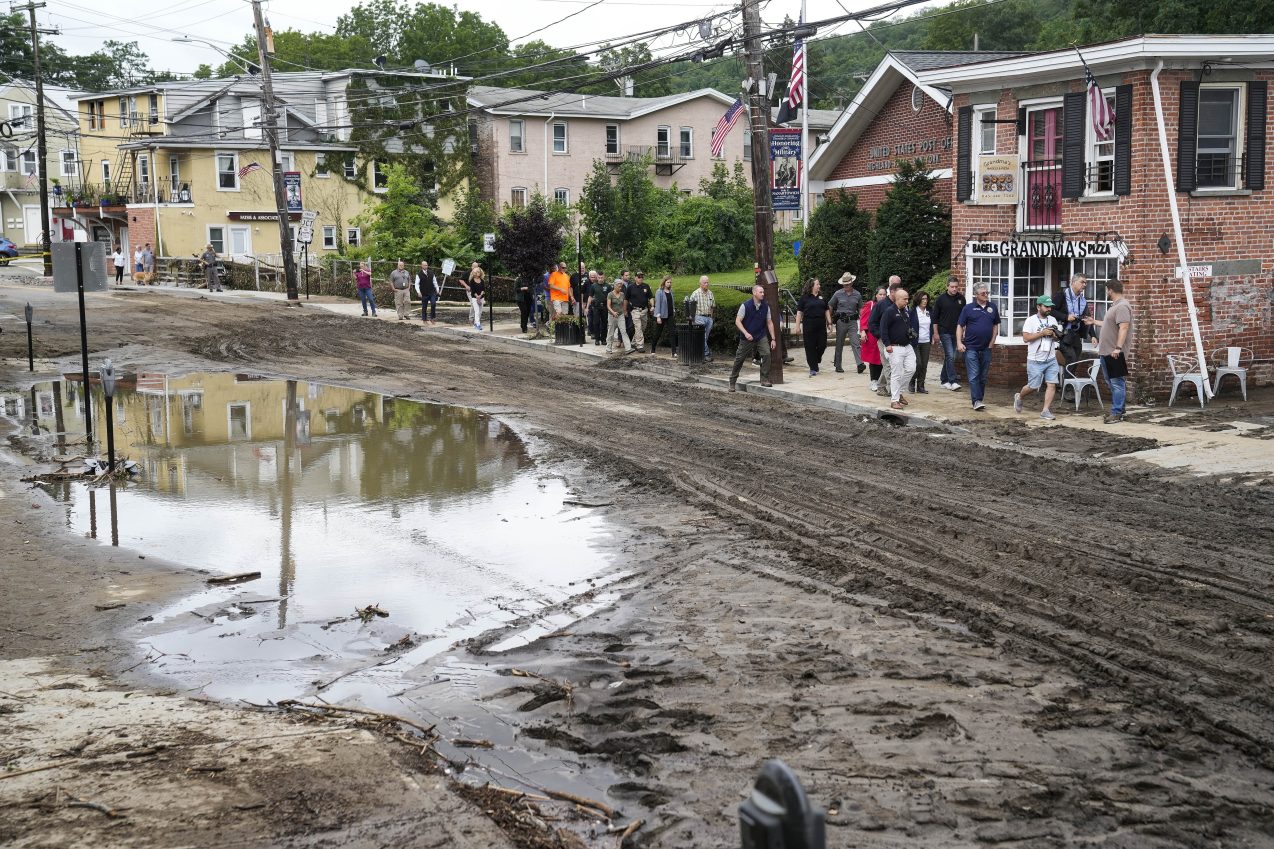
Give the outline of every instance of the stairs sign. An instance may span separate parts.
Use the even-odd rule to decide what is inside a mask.
[[[313,237],[313,224],[317,217],[317,212],[312,210],[304,210],[301,215],[301,218],[297,233],[297,243],[304,245],[308,245],[312,243]]]

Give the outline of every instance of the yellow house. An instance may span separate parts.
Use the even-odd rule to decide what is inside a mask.
[[[149,242],[157,256],[188,257],[211,243],[218,253],[232,259],[279,261],[280,249],[270,156],[262,121],[262,91],[259,77],[248,75],[226,79],[185,80],[77,97],[81,142],[81,182],[68,191],[56,215],[75,220],[80,237],[123,247],[127,255]],[[364,71],[274,73],[273,88],[279,107],[280,164],[286,178],[299,184],[299,196],[288,206],[294,237],[302,209],[316,211],[311,257],[361,243],[362,234],[355,220],[385,183],[385,162],[364,160],[351,140],[350,83]],[[455,80],[444,74],[410,74],[423,80]]]

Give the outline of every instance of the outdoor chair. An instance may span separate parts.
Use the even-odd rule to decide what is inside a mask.
[[[1211,358],[1212,365],[1215,370],[1213,393],[1215,395],[1224,376],[1233,374],[1239,381],[1243,399],[1246,402],[1246,374],[1254,359],[1254,354],[1251,348],[1232,346],[1217,349],[1212,353]]]
[[[1189,354],[1179,354],[1167,356],[1173,379],[1173,384],[1168,404],[1169,408],[1174,402],[1179,386],[1183,383],[1192,383],[1196,388],[1201,409],[1205,404],[1205,391],[1204,386],[1207,380],[1206,375],[1202,371],[1197,357]]]
[[[1101,371],[1101,362],[1099,358],[1079,360],[1066,366],[1063,370],[1063,379],[1061,391],[1061,400],[1065,401],[1065,393],[1068,388],[1073,391],[1076,411],[1079,410],[1085,387],[1092,387],[1100,408],[1104,410],[1097,378]],[[1080,376],[1081,368],[1087,365],[1087,377]]]

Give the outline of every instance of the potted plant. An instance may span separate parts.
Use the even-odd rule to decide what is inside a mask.
[[[583,330],[578,315],[559,315],[551,312],[549,321],[553,329],[554,344],[564,346],[578,345],[582,343],[583,337]]]

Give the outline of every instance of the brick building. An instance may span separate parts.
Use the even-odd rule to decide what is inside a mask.
[[[1171,384],[1166,355],[1196,351],[1179,260],[1168,193],[1175,195],[1204,351],[1232,345],[1250,347],[1256,352],[1248,383],[1274,380],[1274,199],[1264,184],[1270,152],[1268,81],[1274,74],[1274,35],[1139,37],[1081,48],[1114,116],[1112,139],[1098,138],[1080,59],[1071,49],[916,71],[920,90],[949,90],[955,125],[952,201],[952,270],[963,283],[987,282],[1004,318],[992,372],[993,383],[1010,384],[1022,381],[1025,353],[1020,328],[1040,293],[1057,294],[1073,272],[1088,274],[1088,298],[1100,318],[1109,302],[1105,283],[1120,278],[1135,311],[1132,378],[1141,393],[1163,393]],[[1170,178],[1166,176],[1160,132],[1168,152]]]
[[[975,62],[1019,56],[1021,53],[945,51],[892,51],[885,56],[854,99],[831,128],[826,142],[818,147],[810,161],[810,188],[817,201],[833,190],[858,194],[860,207],[873,212],[883,200],[899,159],[923,159],[938,178],[938,191],[948,194],[953,171],[950,95],[943,87],[922,83],[917,73]]]

